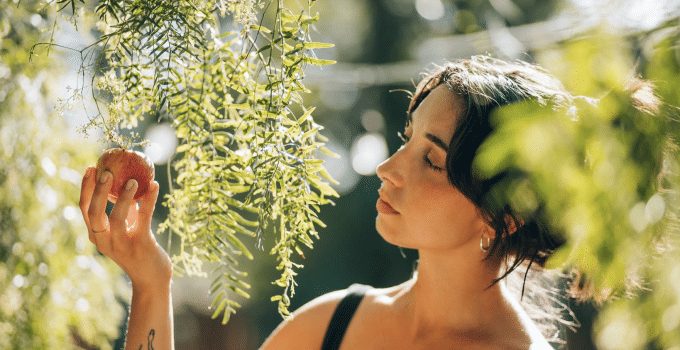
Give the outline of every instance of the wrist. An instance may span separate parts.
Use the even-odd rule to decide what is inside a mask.
[[[171,279],[166,281],[152,282],[142,283],[138,283],[132,282],[132,287],[133,295],[144,296],[142,295],[159,296],[166,295],[170,294],[171,288]]]

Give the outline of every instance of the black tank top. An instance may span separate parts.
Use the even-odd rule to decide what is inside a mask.
[[[348,294],[341,300],[337,306],[329,324],[325,335],[321,350],[335,350],[339,349],[345,333],[356,310],[368,289],[372,288],[370,286],[359,284],[352,284],[348,289]]]

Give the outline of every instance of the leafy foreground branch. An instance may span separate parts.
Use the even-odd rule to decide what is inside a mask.
[[[241,258],[254,259],[248,245],[252,242],[262,246],[263,235],[273,234],[274,243],[270,253],[276,256],[280,278],[273,282],[283,289],[281,294],[273,297],[282,316],[289,315],[290,298],[294,296],[296,270],[302,267],[294,255],[304,257],[303,248],[313,248],[313,237],[319,238],[314,225],[324,226],[317,215],[322,204],[333,203],[328,199],[338,194],[327,184],[334,181],[317,158],[320,152],[333,155],[324,145],[326,139],[318,132],[323,128],[313,121],[313,108],[304,105],[302,94],[308,91],[302,82],[306,65],[326,65],[334,62],[316,58],[312,50],[333,45],[310,41],[310,28],[319,18],[311,13],[313,1],[307,1],[303,8],[293,8],[281,1],[112,1],[104,0],[97,6],[98,26],[103,32],[98,44],[106,60],[107,71],[94,79],[96,101],[106,106],[87,127],[102,127],[108,141],[130,147],[136,140],[122,134],[121,129],[134,127],[147,116],[170,121],[180,141],[173,165],[178,174],[164,203],[169,209],[168,218],[158,230],[180,237],[179,251],[173,258],[176,271],[181,274],[206,276],[205,263],[210,263],[213,280],[211,287],[213,318],[221,316],[224,324],[239,306],[237,298],[249,298],[247,275],[239,266]],[[222,30],[228,14],[239,22],[228,25],[235,31]]]
[[[556,68],[571,91],[584,96],[598,96],[597,100],[578,96],[570,110],[553,110],[528,103],[516,105],[500,110],[495,117],[496,132],[480,150],[476,164],[480,172],[490,177],[503,172],[510,174],[506,182],[498,186],[495,195],[510,202],[524,215],[536,216],[545,215],[552,229],[566,237],[566,243],[549,258],[547,266],[551,268],[575,267],[579,272],[577,279],[584,287],[583,296],[605,303],[594,325],[594,340],[599,349],[676,349],[680,343],[680,290],[677,283],[680,263],[680,159],[679,155],[680,127],[678,100],[680,67],[677,60],[676,49],[680,36],[675,21],[666,27],[627,40],[651,50],[635,58],[639,67],[634,66],[628,41],[603,33],[566,43],[545,58],[544,66]],[[636,67],[646,79],[657,84],[656,88],[644,81],[630,78]]]

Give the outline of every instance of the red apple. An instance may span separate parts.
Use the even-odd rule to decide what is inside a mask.
[[[138,187],[134,197],[134,201],[145,195],[149,189],[150,182],[154,179],[154,165],[146,155],[140,152],[121,148],[112,148],[104,151],[97,163],[97,180],[106,169],[113,174],[113,183],[107,198],[114,204],[124,189],[125,185],[129,179],[136,179]]]

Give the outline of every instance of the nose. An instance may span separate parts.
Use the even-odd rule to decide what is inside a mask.
[[[383,182],[387,182],[391,183],[394,187],[399,187],[403,186],[404,180],[402,172],[403,172],[404,168],[399,165],[404,146],[403,145],[400,149],[391,156],[379,164],[376,168],[376,174]]]

